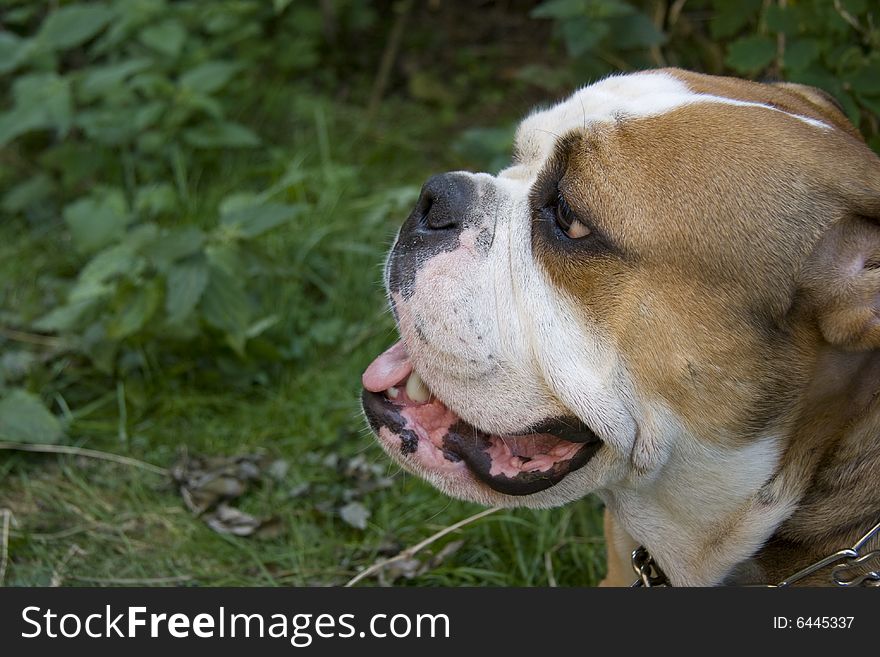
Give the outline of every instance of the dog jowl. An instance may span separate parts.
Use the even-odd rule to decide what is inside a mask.
[[[616,562],[639,542],[648,547],[674,584],[705,585],[771,577],[781,557],[765,546],[794,543],[803,558],[852,537],[880,511],[880,488],[869,470],[880,466],[880,411],[876,410],[880,363],[880,163],[827,94],[792,83],[769,85],[668,70],[610,77],[524,119],[517,132],[512,165],[497,174],[454,172],[431,177],[401,228],[385,265],[385,283],[401,339],[369,365],[363,376],[365,414],[385,450],[399,463],[452,496],[493,505],[548,507],[596,493],[605,501],[611,583],[616,582]],[[831,508],[845,508],[837,525],[826,520]]]

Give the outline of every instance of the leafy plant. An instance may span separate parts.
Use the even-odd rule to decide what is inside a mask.
[[[622,0],[546,0],[532,11],[532,17],[553,20],[570,56],[586,65],[589,72],[596,75],[628,58],[644,64],[644,51],[665,43],[666,36],[644,11],[633,3]]]
[[[82,367],[79,376],[110,375],[116,378],[163,363],[185,373],[196,363],[248,382],[263,362],[300,358],[315,346],[331,347],[348,336],[347,327],[322,306],[330,289],[325,281],[340,272],[316,247],[336,226],[297,245],[270,234],[296,230],[312,215],[329,212],[350,172],[328,160],[330,147],[298,153],[274,147],[278,130],[291,130],[290,115],[316,122],[320,109],[307,103],[320,85],[333,80],[333,66],[316,67],[319,60],[329,61],[329,20],[338,39],[371,25],[372,6],[355,0],[338,0],[329,18],[317,2],[119,0],[43,2],[4,0],[0,45],[0,220],[26,223],[19,237],[47,254],[26,293],[6,287],[1,324],[52,346],[37,365],[33,350],[15,351],[28,357],[26,369],[0,363],[0,424],[21,439],[27,426],[45,428],[39,400],[24,389],[38,390],[46,400],[70,378],[69,358]],[[302,106],[273,108],[279,96],[295,98]],[[300,89],[302,94],[273,94],[275,88]],[[76,402],[89,393],[77,385]],[[35,431],[55,440],[58,432]]]
[[[243,355],[245,342],[271,326],[270,317],[254,318],[255,311],[245,289],[248,277],[243,266],[243,253],[250,241],[299,215],[305,205],[263,201],[245,205],[229,203],[222,207],[218,222],[208,233],[194,226],[162,227],[151,221],[131,223],[135,213],[119,189],[101,189],[68,205],[63,213],[75,248],[90,257],[68,293],[66,301],[35,322],[34,327],[42,331],[80,334],[86,352],[97,364],[109,370],[113,366],[114,344],[122,340],[171,335],[186,338],[198,333],[202,324],[220,332],[233,350]]]
[[[614,70],[672,65],[718,74],[737,75],[757,79],[782,79],[818,87],[838,98],[852,121],[863,130],[874,150],[880,150],[880,14],[875,3],[864,0],[741,0],[695,0],[686,4],[641,0],[546,0],[532,12],[535,17],[553,20],[558,34],[574,62],[577,75],[592,77]]]
[[[17,387],[0,398],[0,440],[9,440],[17,442],[30,442],[53,443],[57,442],[63,433],[62,423],[46,409],[39,397]]]
[[[234,194],[212,206],[193,189],[203,177],[218,175],[228,156],[266,146],[255,128],[231,116],[242,109],[236,98],[250,85],[245,70],[258,70],[268,53],[262,44],[270,29],[307,18],[316,9],[241,0],[212,3],[157,0],[118,0],[111,2],[38,3],[14,2],[4,15],[4,30],[0,32],[0,87],[9,90],[8,100],[0,109],[0,145],[19,164],[0,173],[4,188],[0,212],[58,225],[52,236],[70,241],[70,268],[59,279],[67,288],[50,310],[31,318],[20,312],[18,322],[31,330],[64,335],[70,348],[84,355],[102,371],[113,372],[123,345],[173,340],[185,342],[217,336],[241,357],[247,343],[277,322],[277,316],[263,308],[255,283],[255,261],[266,261],[261,236],[301,216],[308,205],[292,188],[309,174],[292,169],[260,194]],[[314,22],[301,38],[298,66],[308,66],[310,57],[301,49],[322,26]]]
[[[880,27],[876,5],[864,0],[801,0],[797,2],[762,3],[758,2],[744,3],[735,23],[721,23],[717,17],[713,24],[714,30],[735,37],[728,43],[725,64],[738,74],[778,76],[790,81],[819,87],[832,94],[843,106],[852,121],[863,128],[875,149],[880,149],[878,117],[880,110]],[[757,28],[757,34],[742,34],[743,29],[753,25]],[[720,7],[727,4],[717,0],[713,4]]]

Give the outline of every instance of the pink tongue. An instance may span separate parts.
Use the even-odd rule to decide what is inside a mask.
[[[412,364],[402,342],[397,342],[374,360],[367,368],[362,376],[363,387],[372,392],[381,392],[402,382],[412,372]]]

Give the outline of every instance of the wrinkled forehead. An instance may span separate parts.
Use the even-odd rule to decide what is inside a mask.
[[[641,73],[613,76],[581,89],[567,99],[547,109],[533,113],[524,120],[517,129],[514,145],[514,162],[517,167],[536,167],[552,155],[555,145],[566,135],[574,131],[588,132],[599,124],[617,124],[633,119],[660,116],[689,105],[710,104],[725,112],[739,108],[779,113],[821,130],[830,129],[830,125],[816,115],[815,108],[801,107],[790,108],[780,104],[778,96],[786,92],[762,85],[729,80],[714,84],[709,76],[695,76],[690,80],[685,72],[652,71]]]
[[[610,77],[580,90],[563,102],[528,116],[517,129],[514,165],[498,175],[530,193],[533,204],[562,194],[573,211],[610,245],[615,258],[585,259],[570,249],[564,252],[537,241],[536,256],[547,270],[565,272],[565,280],[590,278],[602,267],[632,268],[642,274],[713,285],[722,284],[740,299],[756,297],[762,280],[791,281],[814,239],[837,212],[835,197],[823,191],[834,180],[827,163],[835,160],[845,171],[855,164],[853,142],[842,115],[804,96],[802,90],[672,70],[664,70]],[[761,292],[774,307],[786,304],[788,287]]]

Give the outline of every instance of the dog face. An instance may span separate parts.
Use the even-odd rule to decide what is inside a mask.
[[[402,340],[370,365],[364,375],[364,410],[384,449],[401,464],[453,496],[492,505],[553,506],[598,491],[612,507],[639,497],[641,504],[657,506],[627,528],[634,536],[652,531],[648,525],[673,512],[677,522],[696,527],[695,516],[721,517],[744,504],[775,472],[785,447],[789,414],[809,383],[814,356],[824,339],[817,317],[820,296],[809,282],[811,273],[834,269],[849,257],[853,277],[869,257],[863,250],[834,252],[844,225],[849,235],[868,230],[852,211],[853,199],[874,183],[875,160],[839,111],[821,92],[795,85],[765,85],[667,70],[612,77],[580,90],[564,102],[526,117],[516,133],[514,163],[497,175],[456,172],[430,178],[385,263],[385,282]],[[785,499],[768,502],[780,516],[790,510]],[[665,504],[686,496],[689,505]]]

